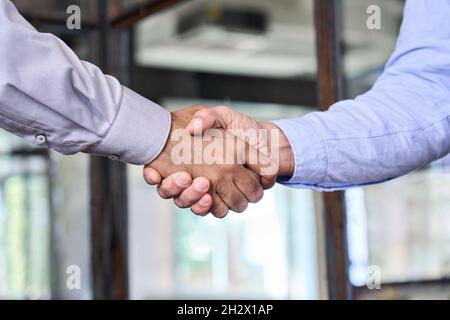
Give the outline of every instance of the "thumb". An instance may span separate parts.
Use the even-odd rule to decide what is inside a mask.
[[[196,112],[193,116],[192,120],[189,123],[186,128],[191,135],[195,135],[200,134],[204,132],[208,129],[217,128],[228,129],[232,121],[232,111],[230,108],[223,106],[218,107],[206,108]]]

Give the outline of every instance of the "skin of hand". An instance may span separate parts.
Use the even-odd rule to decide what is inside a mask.
[[[198,127],[198,122],[196,127],[195,123],[199,118],[202,131],[212,128],[237,129],[267,129],[279,131],[279,157],[278,162],[279,166],[276,174],[272,176],[260,177],[265,190],[272,186],[277,176],[292,176],[294,169],[295,161],[289,141],[282,131],[275,124],[268,122],[258,122],[253,119],[224,106],[218,107],[208,108],[197,111],[187,128],[192,135]],[[188,207],[190,206],[192,211],[197,214],[203,214],[208,211],[212,201],[207,193],[201,191],[201,187],[209,182],[206,178],[200,177],[193,180],[187,172],[178,172],[162,180],[158,172],[150,168],[144,168],[144,177],[148,184],[158,184],[158,190],[162,193],[174,197],[174,201],[177,206]],[[271,141],[266,142],[262,141],[256,141],[256,148],[267,149]],[[176,180],[183,176],[187,183],[184,187]]]
[[[200,215],[206,215],[210,209],[214,216],[221,218],[226,216],[229,208],[237,213],[245,210],[249,202],[257,202],[263,197],[263,189],[257,175],[240,164],[224,164],[215,164],[202,164],[190,163],[174,164],[172,152],[176,143],[173,138],[175,129],[184,130],[195,114],[207,107],[201,106],[193,106],[193,107],[173,112],[171,130],[170,134],[165,146],[159,156],[144,167],[144,177],[147,182],[161,181],[161,177],[166,179],[157,188],[159,195],[164,198],[170,198],[177,195],[175,191],[191,191],[175,198],[175,204],[180,207],[189,207],[194,204],[193,211]],[[221,136],[214,136],[209,144],[214,143],[224,146],[237,138],[221,130]],[[192,140],[189,145],[194,148],[196,141],[204,146],[209,145],[199,137],[191,136],[187,133],[188,138]],[[224,154],[218,152],[217,158],[226,159]],[[191,187],[193,177],[195,183]]]

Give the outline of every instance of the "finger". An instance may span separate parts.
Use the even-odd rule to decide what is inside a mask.
[[[173,174],[162,180],[161,184],[157,186],[157,191],[160,196],[165,199],[169,199],[175,197],[179,195],[187,188],[191,185],[192,179],[188,172],[178,172]]]
[[[192,205],[191,210],[191,211],[197,215],[203,216],[207,215],[212,206],[213,201],[211,195],[209,194],[205,194],[198,202]]]
[[[183,208],[187,208],[198,202],[209,190],[210,186],[209,180],[203,177],[200,177],[195,179],[189,187],[182,191],[179,195],[175,197],[174,202],[178,207]]]
[[[226,182],[222,182],[217,185],[216,191],[227,207],[233,211],[238,213],[242,212],[246,209],[248,205],[248,201],[246,198],[239,190],[235,185],[231,179],[230,181]]]
[[[230,125],[233,118],[232,115],[232,111],[229,107],[222,106],[217,107],[202,109],[194,114],[193,118],[187,126],[186,128],[192,135],[201,133],[208,129],[215,128],[220,128],[227,129]]]
[[[245,147],[245,153],[244,158],[245,167],[251,170],[255,173],[260,177],[260,183],[264,190],[271,188],[275,183],[278,175],[277,174],[279,170],[279,163],[274,155],[268,155],[246,144]]]
[[[160,183],[162,178],[161,177],[159,173],[154,169],[150,167],[144,167],[143,173],[144,179],[149,185],[155,185]]]
[[[272,174],[272,168],[271,170],[269,166],[262,167],[256,164],[250,164],[245,167],[254,172],[258,175],[260,176],[260,184],[264,190],[265,190],[269,189],[273,187],[277,180],[277,174]],[[265,172],[266,168],[268,171]]]
[[[248,202],[255,203],[261,200],[263,196],[264,192],[258,175],[252,171],[247,169],[244,173],[234,176],[233,181],[236,186],[239,190],[246,198]]]
[[[277,180],[277,176],[272,175],[270,176],[261,176],[260,181],[261,185],[265,191],[266,190],[272,188],[275,184]]]
[[[211,209],[211,213],[217,218],[223,218],[228,214],[229,208],[217,193],[213,193],[212,197],[213,199],[213,203]]]

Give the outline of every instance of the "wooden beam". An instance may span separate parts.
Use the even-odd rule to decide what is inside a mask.
[[[21,15],[29,22],[34,26],[37,26],[41,24],[45,24],[61,26],[65,26],[67,21],[68,15],[64,14],[44,12],[21,12]],[[81,21],[81,31],[86,29],[90,31],[97,29],[97,22],[92,19],[88,18],[83,18]]]
[[[184,1],[182,0],[150,0],[138,5],[135,7],[111,19],[110,24],[111,26],[116,27],[120,29],[125,29],[130,27],[134,25],[141,20],[151,15],[159,12],[165,9],[173,6]]]
[[[340,0],[315,0],[315,20],[318,72],[318,91],[319,95],[318,99],[321,110],[327,110],[330,105],[342,98],[342,79],[340,45],[340,27],[339,23],[340,15]],[[325,237],[327,270],[328,292],[330,299],[351,299],[351,287],[348,280],[348,262],[346,228],[346,217],[344,192],[323,192],[324,208]]]

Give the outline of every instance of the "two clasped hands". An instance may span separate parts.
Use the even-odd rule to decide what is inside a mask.
[[[37,32],[20,14],[11,1],[0,1],[0,127],[41,147],[50,148],[64,154],[85,153],[105,156],[135,165],[145,164],[144,177],[149,184],[158,184],[158,192],[164,198],[173,198],[177,207],[190,207],[195,214],[206,215],[209,211],[217,217],[225,217],[230,209],[241,213],[250,202],[261,200],[263,190],[272,187],[278,177],[291,177],[277,181],[292,187],[328,191],[338,190],[386,181],[410,172],[450,153],[450,23],[450,1],[407,1],[398,43],[383,72],[369,91],[353,99],[339,101],[324,112],[312,112],[300,118],[279,120],[274,123],[257,121],[224,107],[207,108],[199,106],[173,112],[170,119],[167,111],[122,85],[117,79],[104,74],[94,65],[78,59],[74,52],[51,34]]]
[[[175,204],[181,208],[190,208],[193,213],[204,216],[210,212],[216,217],[221,218],[225,217],[229,211],[242,212],[247,208],[249,202],[253,203],[259,201],[263,196],[264,189],[272,188],[278,176],[292,176],[294,168],[294,157],[288,139],[276,125],[270,122],[258,122],[225,106],[208,108],[198,105],[172,113],[172,124],[168,139],[162,151],[157,158],[144,167],[144,178],[147,183],[157,186],[158,194],[165,199],[173,198]]]

